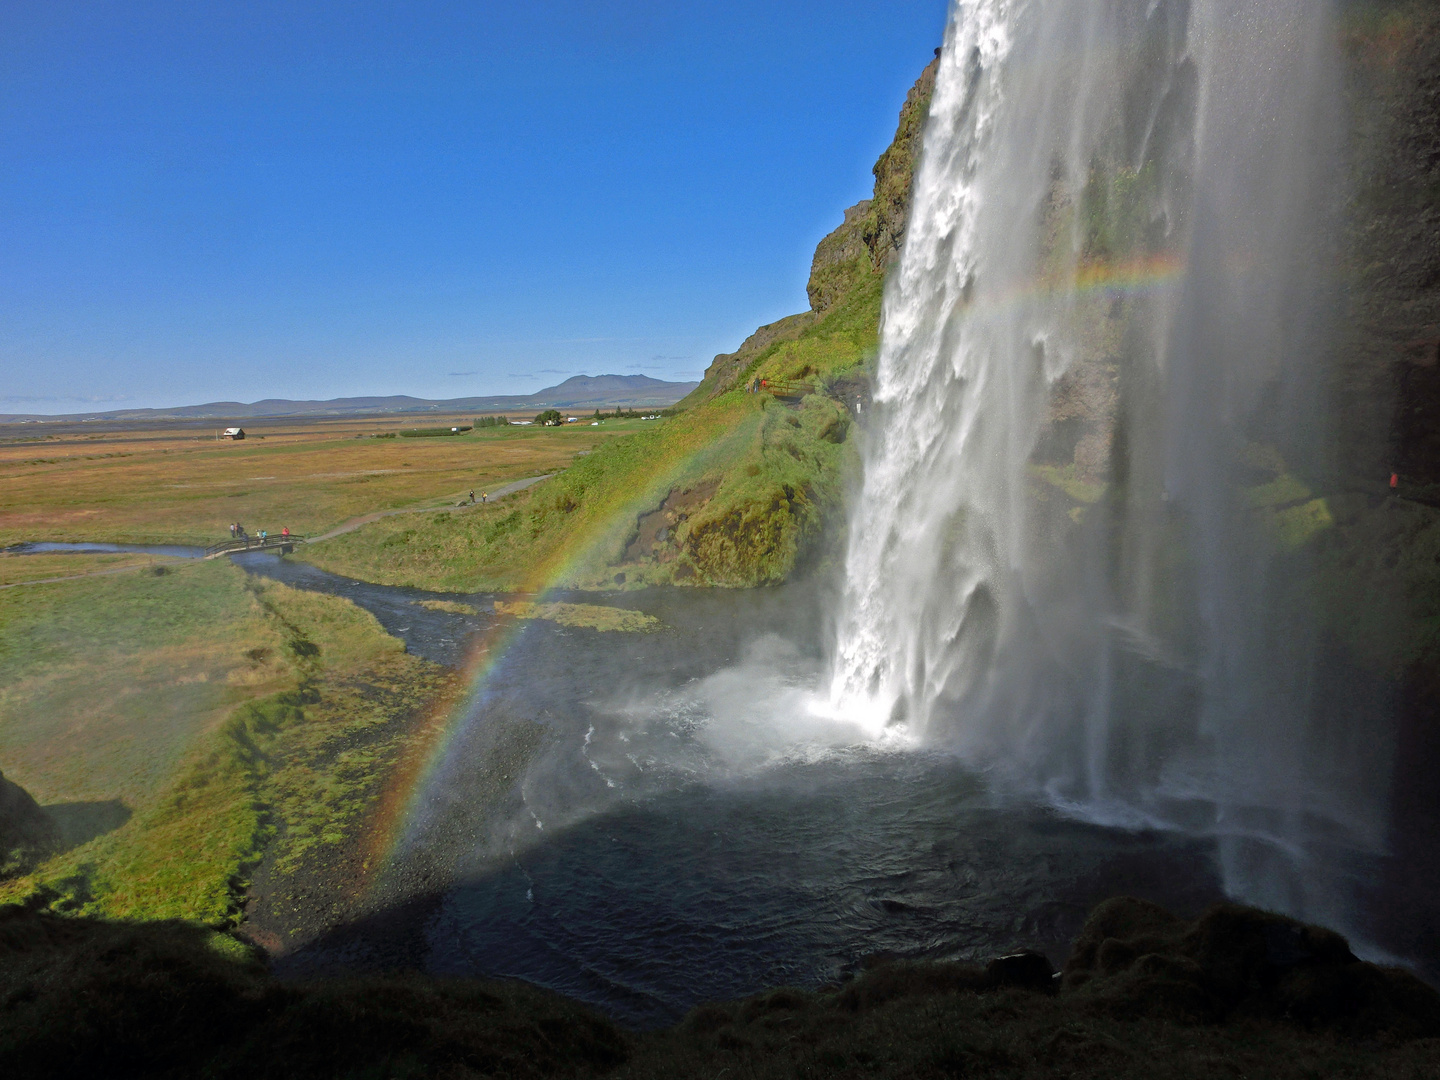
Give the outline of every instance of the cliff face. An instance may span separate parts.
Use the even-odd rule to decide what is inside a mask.
[[[1344,39],[1353,122],[1351,185],[1345,270],[1349,303],[1330,388],[1336,421],[1335,473],[1345,492],[1336,503],[1338,526],[1324,551],[1330,627],[1335,636],[1396,684],[1399,713],[1392,805],[1392,858],[1380,918],[1385,945],[1402,954],[1435,956],[1440,945],[1433,898],[1440,893],[1440,855],[1433,840],[1440,829],[1440,790],[1434,782],[1440,759],[1440,655],[1440,9],[1426,2],[1353,4]]]
[[[842,224],[818,243],[806,289],[811,309],[760,328],[733,353],[717,355],[705,373],[703,384],[685,403],[690,404],[710,399],[735,385],[739,375],[774,345],[796,340],[818,320],[828,314],[868,278],[883,276],[898,258],[903,245],[915,170],[918,164],[924,123],[934,90],[939,61],[938,56],[925,68],[906,96],[892,142],[873,167],[875,182],[873,197],[845,210]]]
[[[1343,471],[1381,477],[1396,471],[1412,490],[1440,488],[1440,14],[1428,5],[1395,5],[1396,11],[1354,20],[1346,37],[1354,127],[1348,270],[1351,316],[1335,381]]]
[[[915,170],[919,161],[924,124],[934,92],[940,52],[936,49],[936,59],[928,65],[910,91],[901,110],[896,135],[891,145],[876,163],[873,170],[876,180],[874,194],[861,225],[862,238],[870,253],[873,267],[882,272],[896,261],[902,248],[907,225]]]

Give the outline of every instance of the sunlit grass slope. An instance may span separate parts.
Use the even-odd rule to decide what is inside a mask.
[[[61,911],[134,919],[180,918],[219,928],[238,921],[247,870],[267,851],[279,858],[342,842],[355,831],[388,766],[402,752],[395,737],[346,746],[357,728],[372,728],[418,708],[446,679],[440,668],[406,654],[370,615],[344,600],[256,582],[225,561],[16,588],[0,596],[0,766],[58,817],[79,824],[75,845],[21,878],[0,884],[0,901],[25,900]],[[99,836],[84,835],[87,816],[110,820]]]
[[[711,399],[598,448],[565,471],[510,502],[475,513],[387,519],[302,552],[302,556],[329,570],[378,582],[459,591],[488,589],[525,590],[556,584],[590,587],[666,582],[744,586],[782,581],[819,535],[823,522],[839,509],[843,478],[853,450],[851,417],[844,403],[825,392],[845,376],[860,372],[876,347],[882,277],[867,273],[844,300],[795,340],[775,343],[745,367],[734,385]],[[748,384],[759,378],[802,383],[809,392],[787,405],[768,393],[748,393]]]
[[[847,473],[858,459],[853,438],[856,405],[868,397],[868,371],[876,351],[885,274],[898,256],[908,215],[909,195],[937,67],[931,63],[906,97],[893,143],[875,164],[875,197],[845,211],[844,223],[817,246],[807,289],[812,309],[761,328],[734,353],[716,357],[700,386],[658,426],[643,428],[603,446],[519,499],[473,514],[382,521],[303,552],[302,556],[329,570],[373,581],[448,590],[533,590],[553,586],[595,588],[667,583],[750,587],[778,582],[820,551],[818,541],[840,514]],[[760,379],[777,387],[752,393]]]
[[[779,582],[820,551],[819,540],[839,517],[847,474],[858,459],[854,441],[856,403],[868,397],[868,372],[877,348],[884,277],[898,254],[908,213],[909,193],[935,73],[931,64],[906,99],[894,141],[875,167],[875,197],[846,211],[844,223],[817,247],[808,288],[812,309],[761,328],[734,353],[717,357],[699,387],[660,425],[608,443],[520,499],[475,515],[438,515],[425,520],[386,520],[304,552],[303,557],[333,571],[375,581],[457,591],[538,589],[556,585],[591,588],[667,583],[749,587]],[[759,381],[778,386],[753,392]]]

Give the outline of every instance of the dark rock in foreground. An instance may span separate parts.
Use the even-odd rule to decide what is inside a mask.
[[[403,976],[286,983],[273,978],[229,938],[183,924],[120,925],[57,916],[16,906],[0,908],[0,1075],[32,1077],[510,1077],[1025,1077],[1415,1077],[1440,1075],[1440,994],[1405,973],[1360,962],[1339,934],[1227,903],[1188,923],[1147,902],[1125,898],[1104,902],[1087,921],[1060,981],[1040,953],[1012,954],[985,965],[880,961],[846,984],[814,991],[782,988],[736,1002],[701,1006],[670,1031],[634,1034],[559,996],[521,983]]]
[[[1232,1018],[1261,1018],[1326,1029],[1352,1037],[1421,1038],[1440,1034],[1440,994],[1407,972],[1360,962],[1340,934],[1279,915],[1232,904],[1217,905],[1190,923],[1147,901],[1120,897],[1101,904],[1088,920],[1063,971],[1063,989],[1096,1008],[1126,1018],[1145,1016],[1185,1023],[1221,1023]]]
[[[25,873],[45,857],[59,849],[61,838],[57,826],[26,791],[18,785],[8,780],[0,772],[0,879]]]

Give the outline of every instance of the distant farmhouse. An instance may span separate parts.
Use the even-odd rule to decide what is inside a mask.
[[[245,431],[239,427],[231,427],[224,430],[223,435],[224,438],[235,440],[241,440],[245,439],[246,435]]]

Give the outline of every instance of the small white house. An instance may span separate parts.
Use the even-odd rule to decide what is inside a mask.
[[[243,429],[239,427],[231,427],[224,430],[223,435],[224,438],[235,440],[241,440],[245,439],[246,435]]]

